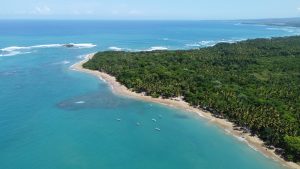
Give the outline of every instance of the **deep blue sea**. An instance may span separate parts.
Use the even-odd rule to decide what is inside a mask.
[[[277,169],[281,168],[279,164],[257,152],[242,141],[227,134],[223,130],[212,123],[190,112],[186,112],[161,105],[131,99],[113,94],[106,83],[93,76],[71,70],[69,66],[79,61],[88,53],[107,50],[124,50],[133,51],[163,49],[187,49],[211,46],[218,42],[233,42],[251,38],[266,38],[280,36],[296,35],[300,32],[297,28],[263,26],[259,25],[245,25],[232,21],[30,21],[0,21],[0,169]],[[74,43],[74,47],[70,49],[62,46],[68,43]],[[156,127],[160,128],[161,132],[155,131]],[[153,117],[158,122],[152,122]]]

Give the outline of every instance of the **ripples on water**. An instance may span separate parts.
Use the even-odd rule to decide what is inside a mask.
[[[124,98],[120,98],[115,96],[110,93],[106,92],[100,92],[99,90],[99,92],[87,94],[70,98],[59,103],[57,105],[58,108],[68,110],[77,110],[89,108],[94,108],[92,109],[101,108],[109,108],[126,107],[132,103],[133,102],[129,100]]]

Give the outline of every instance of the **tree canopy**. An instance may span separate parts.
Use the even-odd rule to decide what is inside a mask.
[[[143,92],[153,97],[162,97],[167,98],[181,96],[192,106],[208,110],[212,113],[222,116],[240,126],[250,129],[253,134],[256,134],[268,144],[285,149],[286,150],[283,154],[287,159],[295,161],[300,161],[299,157],[300,115],[300,37],[296,36],[292,37],[249,40],[231,44],[227,43],[221,43],[211,47],[192,50],[161,51],[143,52],[117,52],[109,51],[97,53],[93,58],[83,65],[86,68],[105,72],[116,77],[119,82],[123,84],[128,88],[136,92]]]

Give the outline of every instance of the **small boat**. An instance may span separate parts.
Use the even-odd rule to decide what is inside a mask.
[[[156,131],[161,131],[161,129],[159,128],[155,128]]]
[[[161,113],[159,116],[160,120],[162,117]]]
[[[153,118],[152,120],[153,122],[157,122],[157,120]]]
[[[138,126],[140,126],[140,123],[138,122],[135,124]]]
[[[115,119],[118,121],[121,121],[121,119],[119,118]]]

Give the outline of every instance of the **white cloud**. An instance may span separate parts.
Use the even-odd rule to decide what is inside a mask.
[[[131,15],[137,15],[141,14],[141,12],[137,10],[130,10],[129,13]]]
[[[94,14],[94,11],[92,10],[88,10],[84,12],[89,15]]]
[[[38,14],[50,14],[51,12],[51,10],[48,6],[44,5],[42,6],[36,6],[33,12],[33,13]]]
[[[48,15],[53,14],[53,13],[50,7],[49,7],[45,5],[36,5],[38,6],[34,6],[26,10],[27,9],[15,11],[14,14],[19,15]]]
[[[121,13],[117,10],[113,10],[111,13],[114,15],[119,15]]]
[[[73,13],[75,15],[80,15],[81,13],[81,12],[77,10],[73,10],[72,14]]]
[[[120,16],[120,15],[125,16],[138,16],[142,14],[142,13],[141,11],[132,9],[133,10],[127,9],[115,9],[111,11],[112,16],[113,15]]]

